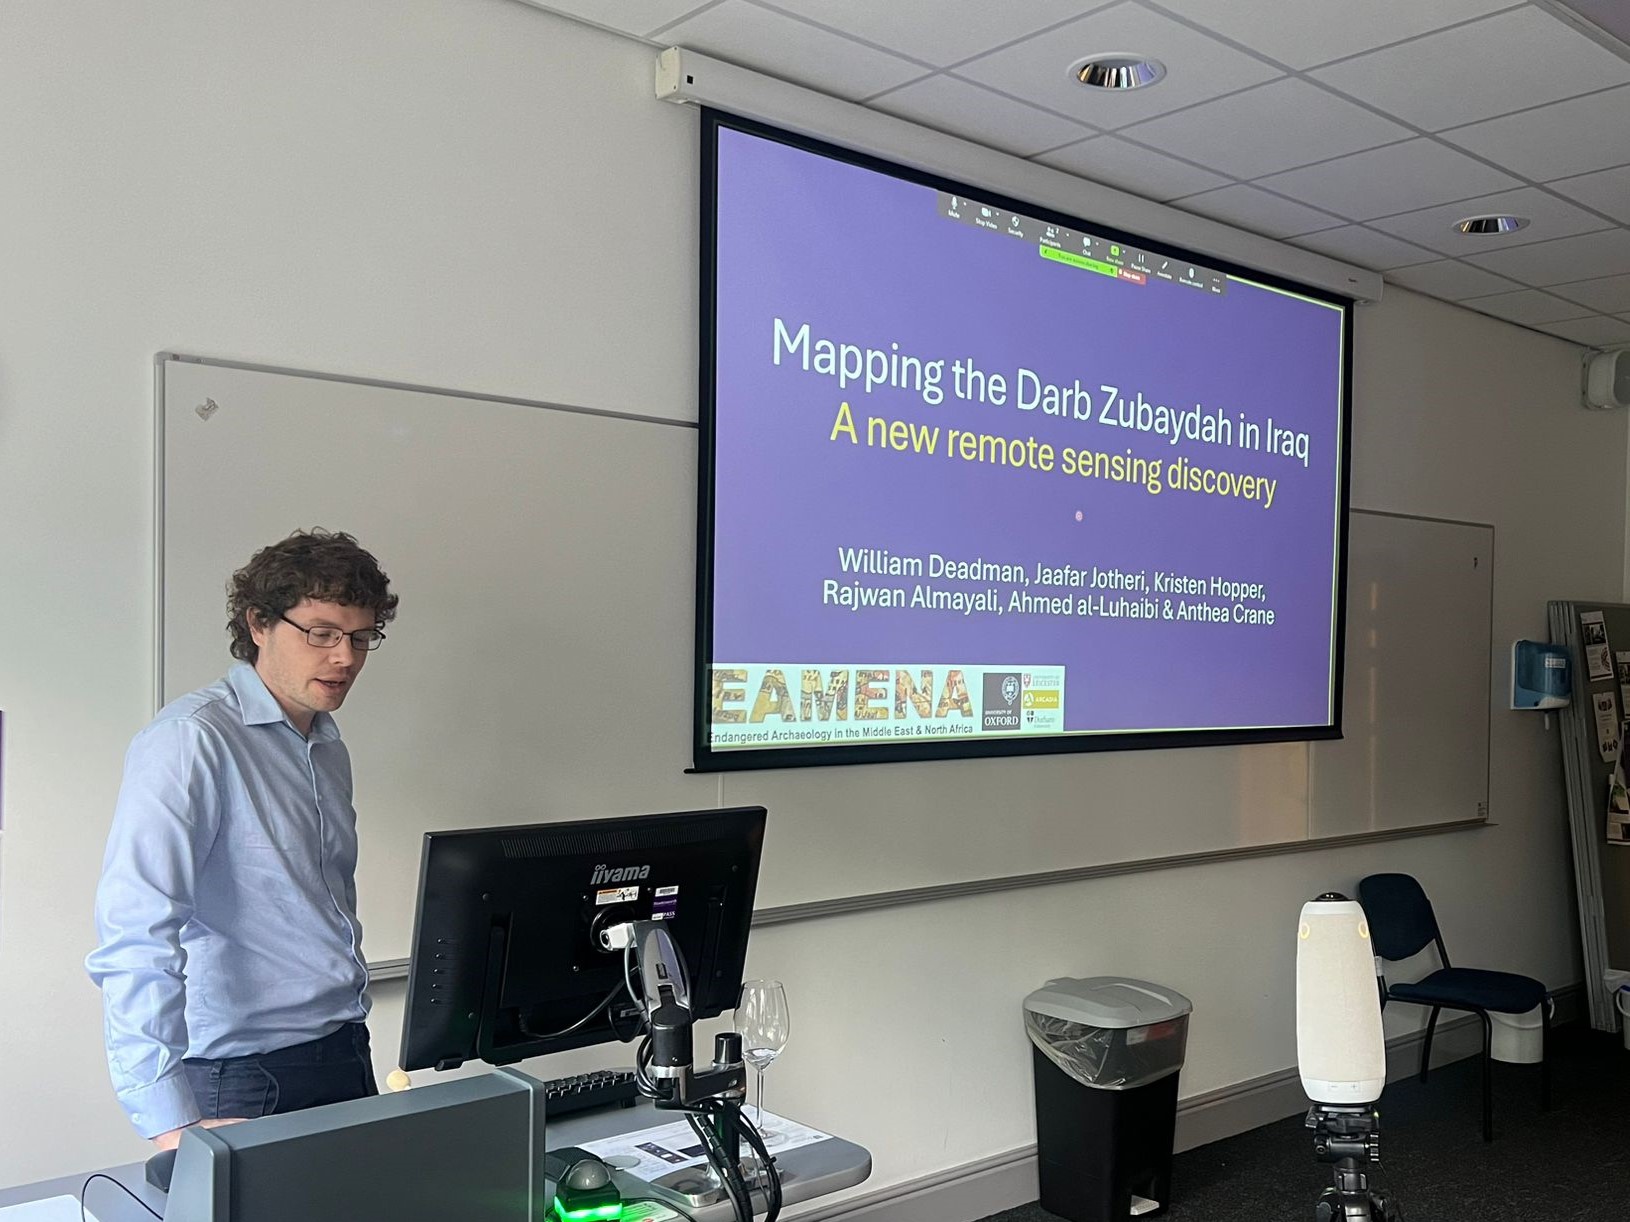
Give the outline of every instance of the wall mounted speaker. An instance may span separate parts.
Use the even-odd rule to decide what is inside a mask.
[[[1587,359],[1585,368],[1584,405],[1588,408],[1599,410],[1616,409],[1630,407],[1630,349],[1598,353]]]

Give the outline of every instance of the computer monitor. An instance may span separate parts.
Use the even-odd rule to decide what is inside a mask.
[[[664,920],[689,969],[694,1018],[707,1019],[735,1006],[741,983],[764,830],[764,807],[737,808],[426,834],[424,841],[400,1067],[450,1069],[475,1058],[496,1065],[635,1035],[640,1011],[625,993],[624,955],[601,947],[599,931],[629,920]]]

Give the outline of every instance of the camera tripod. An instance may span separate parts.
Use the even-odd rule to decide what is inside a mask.
[[[1368,1187],[1367,1166],[1379,1162],[1379,1114],[1372,1105],[1347,1106],[1315,1103],[1306,1117],[1305,1126],[1315,1132],[1315,1156],[1321,1162],[1334,1164],[1335,1185],[1324,1190],[1315,1207],[1315,1222],[1402,1222],[1398,1205],[1385,1193]]]

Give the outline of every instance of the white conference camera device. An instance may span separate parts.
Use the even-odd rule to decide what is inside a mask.
[[[1309,1099],[1316,1103],[1356,1107],[1378,1101],[1386,1080],[1386,1056],[1373,948],[1363,910],[1358,903],[1332,891],[1306,903],[1301,909],[1297,945],[1297,1060],[1302,1084]]]
[[[1313,1131],[1315,1159],[1333,1167],[1334,1184],[1324,1190],[1315,1207],[1315,1222],[1397,1222],[1399,1214],[1390,1194],[1369,1187],[1367,1167],[1380,1161],[1379,1110],[1375,1107],[1385,1085],[1386,1061],[1375,956],[1362,906],[1332,891],[1302,906],[1297,943],[1297,1043],[1300,1078],[1312,1105],[1304,1126]]]

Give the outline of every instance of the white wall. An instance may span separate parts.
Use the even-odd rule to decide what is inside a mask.
[[[0,1187],[141,1156],[111,1096],[102,1059],[99,1004],[79,965],[91,939],[90,903],[123,748],[151,711],[151,355],[164,349],[682,417],[694,416],[695,115],[651,100],[648,51],[506,0],[285,0],[275,5],[178,0],[13,0],[0,8],[0,707],[7,713],[0,893]],[[754,936],[750,970],[784,978],[794,999],[795,1042],[771,1076],[771,1100],[871,1147],[877,1188],[1029,1143],[1028,1064],[1017,999],[1051,973],[1133,972],[1180,987],[1197,1005],[1182,1093],[1193,1096],[1293,1064],[1291,922],[1301,900],[1378,868],[1408,868],[1427,883],[1458,957],[1531,972],[1558,986],[1579,978],[1556,747],[1537,719],[1502,710],[1493,714],[1492,829],[1198,867],[772,927]],[[1575,348],[1400,291],[1358,318],[1353,500],[1360,507],[1495,523],[1495,696],[1505,682],[1504,642],[1544,634],[1547,597],[1617,598],[1624,582],[1626,417],[1578,409]],[[373,1029],[386,1064],[400,1023],[400,988],[381,987]],[[881,1090],[850,1094],[862,1073]]]

